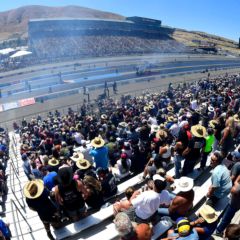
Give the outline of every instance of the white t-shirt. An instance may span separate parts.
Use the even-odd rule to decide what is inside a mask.
[[[148,191],[143,192],[134,199],[132,200],[132,204],[135,208],[135,212],[138,217],[142,219],[147,219],[153,215],[156,212],[160,205],[160,194],[152,190]]]

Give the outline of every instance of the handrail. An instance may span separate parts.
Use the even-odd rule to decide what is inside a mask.
[[[13,146],[13,144],[11,144],[11,146],[14,156],[16,160],[17,166],[15,166],[15,164],[13,160],[12,159],[11,157],[12,164],[13,162],[14,168],[15,170],[17,175],[19,176],[19,170],[17,158],[17,154]]]
[[[16,238],[19,240],[21,239],[19,237],[17,225],[15,220],[15,212],[16,210],[17,221],[19,226],[20,234],[22,235],[20,235],[23,240],[24,240],[24,238],[22,230],[20,224],[19,217],[18,213],[19,213],[25,222],[28,226],[30,231],[28,232],[30,233],[32,233],[32,229],[30,225],[27,220],[23,214],[17,206],[15,202],[14,203],[13,199],[10,200],[11,204],[11,207],[13,219],[14,227],[16,235]],[[32,234],[31,235],[33,240],[34,239],[35,239]],[[15,210],[14,208],[15,206]]]
[[[10,187],[12,191],[12,193],[14,196],[16,200],[19,204],[23,210],[25,212],[26,212],[25,207],[26,207],[23,196],[23,192],[20,179],[19,178],[16,172],[13,162],[11,160],[10,165]],[[20,190],[22,196],[21,200],[22,198],[22,204],[20,203],[19,198],[17,198],[15,191],[15,177],[16,176],[17,180],[18,179]],[[14,173],[15,175],[14,177]]]

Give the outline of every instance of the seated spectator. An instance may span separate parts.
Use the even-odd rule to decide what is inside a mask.
[[[88,193],[84,185],[81,181],[77,180],[73,180],[73,173],[71,168],[69,167],[64,167],[66,168],[61,168],[58,172],[58,180],[59,184],[55,187],[55,197],[56,201],[64,210],[68,217],[75,221],[80,220],[78,219],[84,216],[85,216],[86,210],[85,202],[84,199],[88,197]]]
[[[186,177],[181,177],[180,179],[176,179],[175,182],[176,188],[179,192],[172,201],[169,207],[170,208],[160,208],[158,209],[158,213],[162,216],[169,216],[174,220],[178,219],[177,218],[186,216],[193,205],[194,196],[193,185],[194,187],[193,179]]]
[[[37,169],[37,166],[35,162],[32,162],[31,165],[32,169],[32,173],[35,179],[42,179],[43,177],[42,173],[38,170],[40,169]]]
[[[125,193],[126,199],[122,199],[121,201],[117,201],[113,206],[114,214],[115,215],[120,212],[125,212],[127,214],[131,221],[134,221],[134,209],[130,201],[131,198],[134,192],[135,191],[133,187],[128,187],[125,191]]]
[[[145,191],[139,194],[138,192],[133,194],[132,198],[130,199],[131,203],[135,209],[135,221],[138,223],[145,223],[154,222],[156,219],[157,211],[160,205],[160,202],[161,198],[160,198],[162,190],[164,190],[166,186],[166,182],[158,179],[157,179],[155,180],[154,181],[153,190],[151,190]]]
[[[76,162],[76,168],[77,166],[78,170],[76,170],[74,177],[77,177],[77,179],[82,179],[86,176],[91,176],[95,178],[96,180],[97,178],[96,174],[94,170],[94,169],[88,160],[84,159],[81,159]]]
[[[218,223],[218,215],[217,215],[215,210],[210,206],[208,205],[204,205],[204,206],[200,208],[199,213],[200,217],[192,222],[191,221],[191,226],[197,231],[200,240],[210,240],[212,235],[216,228]]]
[[[112,168],[112,171],[113,173],[116,177],[121,179],[121,178],[125,177],[130,174],[131,161],[128,157],[126,153],[122,153],[120,157],[121,157],[117,162],[115,166],[115,167]]]
[[[98,178],[101,183],[103,195],[106,198],[110,197],[116,194],[117,192],[117,185],[116,180],[112,173],[107,169],[105,169],[99,168],[97,171]]]
[[[176,232],[172,229],[168,231],[168,235],[167,238],[163,238],[162,240],[170,240],[174,239],[183,240],[198,240],[199,238],[198,234],[196,230],[191,228],[190,221],[184,218],[179,218],[177,221],[177,230]]]

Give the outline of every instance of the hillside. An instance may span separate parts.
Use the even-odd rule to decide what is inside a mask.
[[[70,17],[73,18],[93,18],[112,19],[116,19],[120,20],[125,19],[125,17],[117,14],[76,6],[54,7],[32,5],[30,6],[26,6],[4,12],[0,12],[0,42],[4,40],[15,38],[26,39],[27,37],[27,25],[29,19],[44,18]],[[197,47],[198,45],[195,40],[199,40],[208,42],[216,44],[216,48],[235,54],[240,54],[240,51],[237,47],[237,43],[231,40],[209,34],[201,32],[193,31],[187,31],[183,29],[178,29],[176,28],[174,32],[172,37],[176,40],[186,45],[186,46]]]
[[[124,19],[124,17],[113,13],[105,12],[87,8],[76,6],[55,7],[37,6],[34,5],[30,6],[26,6],[4,12],[0,12],[0,41],[6,39],[19,37],[22,38],[27,37],[27,25],[29,19],[44,18],[66,17],[79,18],[93,18],[116,19]]]

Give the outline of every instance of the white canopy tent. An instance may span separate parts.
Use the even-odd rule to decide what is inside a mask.
[[[32,54],[32,52],[23,50],[22,50],[20,51],[19,51],[10,56],[10,58],[15,58],[24,56]]]

